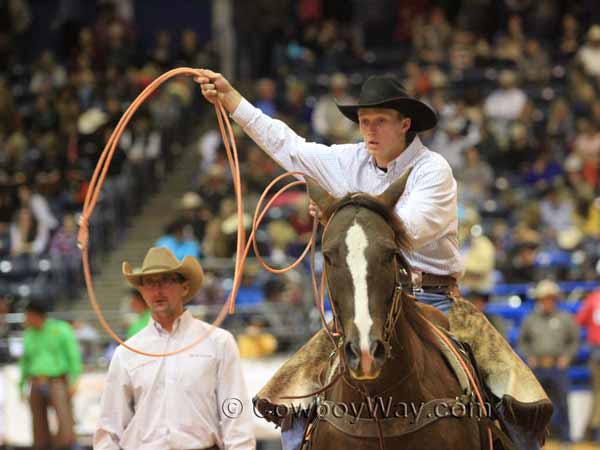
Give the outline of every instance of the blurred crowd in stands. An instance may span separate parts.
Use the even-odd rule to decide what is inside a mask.
[[[368,75],[393,72],[410,92],[430,103],[440,113],[439,127],[420,136],[427,146],[447,158],[459,183],[461,249],[467,269],[461,286],[465,292],[494,297],[500,284],[531,283],[550,278],[561,282],[595,280],[600,269],[600,94],[600,6],[593,1],[469,0],[442,1],[340,0],[262,0],[254,2],[232,0],[236,67],[234,76],[243,93],[267,114],[283,120],[308,139],[331,144],[360,139],[356,127],[338,113],[334,100],[349,104]],[[13,300],[41,296],[48,300],[78,298],[82,284],[76,225],[91,174],[107,139],[130,101],[159,74],[178,66],[219,68],[221,55],[215,54],[215,38],[203,42],[192,29],[155,29],[153,36],[139,36],[135,15],[137,3],[98,1],[93,21],[71,21],[57,8],[54,45],[36,53],[17,43],[34,33],[35,3],[19,0],[1,3],[0,64],[0,293]],[[158,189],[185,148],[198,153],[197,175],[172,212],[172,222],[156,240],[181,256],[192,253],[209,266],[215,261],[230,260],[236,249],[236,208],[226,156],[217,129],[204,129],[215,120],[188,79],[169,82],[131,121],[113,160],[98,208],[91,224],[95,271],[101,270],[101,259],[126,237],[128,224]],[[256,238],[262,254],[279,267],[300,254],[312,231],[305,193],[293,189],[276,201]],[[276,308],[307,304],[305,278],[296,272],[276,279],[254,264],[249,264],[239,303]],[[246,199],[245,227],[249,227],[259,193],[282,170],[236,128]],[[196,302],[219,306],[227,296],[231,272],[214,270]],[[248,322],[254,331],[269,326],[288,327],[306,315],[306,307],[298,317],[291,315],[274,325],[251,316]],[[524,290],[520,300],[530,299]]]
[[[271,117],[280,118],[307,139],[330,144],[360,140],[356,126],[341,116],[334,103],[352,103],[363,81],[371,74],[392,73],[401,79],[408,91],[431,104],[441,116],[437,128],[420,136],[426,145],[449,160],[459,187],[460,243],[467,271],[460,286],[533,364],[537,324],[556,313],[552,307],[533,309],[532,283],[558,281],[562,292],[551,289],[554,303],[561,299],[571,318],[593,286],[568,283],[598,280],[600,268],[600,3],[594,0],[571,2],[564,0],[215,0],[231,4],[235,73],[229,74],[249,99]],[[10,332],[3,314],[21,310],[25,300],[38,297],[50,302],[80,298],[82,286],[81,257],[77,244],[77,222],[98,157],[123,112],[144,87],[163,72],[179,66],[221,68],[224,56],[216,53],[217,32],[206,42],[193,29],[157,28],[151,36],[142,35],[134,14],[144,1],[96,1],[91,21],[73,20],[79,1],[57,1],[56,17],[42,18],[51,22],[52,44],[36,52],[25,43],[36,31],[37,2],[11,0],[0,4],[0,335]],[[236,204],[224,147],[212,115],[191,80],[175,79],[158,91],[129,124],[113,160],[91,226],[92,267],[101,272],[103,258],[127,237],[128,226],[161,185],[185,150],[196,152],[199,165],[187,193],[173,204],[172,221],[155,243],[170,247],[177,256],[196,255],[208,269],[207,280],[195,303],[199,305],[221,305],[229,292],[236,245]],[[307,262],[297,270],[275,278],[254,262],[247,264],[238,304],[249,308],[237,336],[243,356],[258,357],[298,347],[290,331],[317,321],[306,281]],[[290,190],[275,202],[257,235],[258,248],[274,267],[282,267],[300,255],[310,236],[312,224],[303,190]],[[259,194],[282,170],[235,126],[247,207],[243,223],[249,229]],[[591,358],[600,393],[600,333],[586,330],[597,325],[590,305],[577,319],[589,341],[578,350],[572,339],[555,339],[553,361],[582,363]],[[490,308],[490,300],[505,300],[520,313]],[[548,379],[561,385],[547,388],[565,393],[564,379],[552,372]],[[539,373],[558,367],[541,362],[546,355],[537,355]],[[571,337],[577,326],[560,316]],[[600,306],[597,292],[588,297],[587,304]],[[5,341],[0,340],[1,360],[8,359]],[[600,407],[595,410],[594,428],[600,429]],[[96,336],[84,326],[80,336]]]

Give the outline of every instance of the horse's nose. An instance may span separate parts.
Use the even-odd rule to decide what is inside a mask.
[[[344,351],[346,356],[346,360],[350,368],[354,370],[358,368],[360,361],[361,356],[360,349],[354,343],[349,341],[344,345]]]
[[[386,350],[385,345],[381,339],[376,339],[371,342],[369,350],[374,360],[374,364],[376,368],[381,368],[381,367],[385,361],[386,355]]]

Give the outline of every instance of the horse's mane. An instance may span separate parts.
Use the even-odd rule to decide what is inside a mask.
[[[431,330],[429,320],[425,318],[421,311],[418,307],[415,300],[412,296],[409,298],[404,297],[403,302],[404,315],[407,321],[412,327],[414,331],[421,340],[429,343],[435,346],[436,348],[439,347],[438,339]]]
[[[337,202],[330,206],[325,212],[325,216],[329,217],[341,209],[347,206],[353,206],[362,207],[370,210],[381,216],[390,226],[394,233],[395,242],[402,251],[410,251],[412,247],[410,241],[406,228],[400,218],[396,215],[394,211],[388,208],[378,201],[373,196],[363,193],[349,193]]]

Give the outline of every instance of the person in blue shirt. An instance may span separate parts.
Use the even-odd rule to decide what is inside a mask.
[[[191,256],[197,259],[200,259],[202,255],[200,246],[191,233],[190,234],[186,233],[186,228],[184,223],[180,221],[176,221],[167,226],[164,235],[157,240],[154,245],[156,247],[167,247],[176,257],[180,262],[187,256]]]

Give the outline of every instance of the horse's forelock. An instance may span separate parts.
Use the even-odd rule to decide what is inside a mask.
[[[406,228],[401,220],[393,210],[385,206],[379,202],[372,196],[362,193],[351,193],[342,198],[342,199],[329,207],[325,213],[325,217],[330,217],[346,206],[355,206],[365,208],[379,215],[389,224],[393,231],[396,244],[404,251],[410,251],[411,247],[410,240]]]

